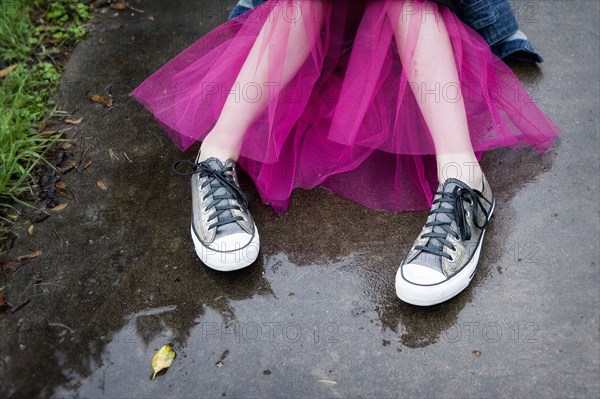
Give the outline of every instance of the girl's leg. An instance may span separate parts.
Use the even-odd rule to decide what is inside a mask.
[[[457,93],[458,101],[454,98],[450,101],[441,94],[441,88],[450,85],[460,91],[460,84],[452,46],[443,20],[433,8],[434,4],[426,2],[419,4],[412,0],[392,1],[388,10],[388,15],[393,26],[397,46],[411,87],[434,142],[438,167],[438,176],[441,183],[448,178],[456,178],[463,181],[473,188],[481,190],[482,180],[482,172],[472,146],[469,133],[464,101],[462,93]],[[436,95],[430,93],[438,89]]]
[[[269,71],[269,62],[270,54],[285,53],[285,60],[276,91],[280,91],[295,75],[310,53],[311,48],[318,37],[323,23],[323,4],[319,1],[290,0],[281,2],[273,8],[236,79],[237,87],[247,87],[248,84],[257,85],[262,88],[271,87]],[[255,119],[266,109],[271,93],[250,101],[229,96],[215,125],[203,141],[199,162],[211,157],[223,160],[231,159],[237,160],[243,141],[244,135]]]
[[[443,184],[437,192],[425,226],[396,274],[396,293],[401,300],[415,305],[428,306],[443,302],[458,294],[467,287],[475,273],[486,227],[494,207],[494,200],[490,187],[486,183],[471,144],[464,101],[462,95],[453,49],[444,21],[434,9],[435,5],[426,1],[416,0],[390,1],[389,17],[393,23],[396,40],[404,69],[434,143],[438,165],[438,178]],[[451,84],[458,89],[459,100],[445,98],[441,93],[434,95],[422,95],[425,89],[427,94]],[[454,178],[463,182],[448,181],[447,178]]]

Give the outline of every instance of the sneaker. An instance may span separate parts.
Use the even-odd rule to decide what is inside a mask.
[[[234,161],[230,159],[223,163],[218,158],[210,158],[202,162],[197,161],[192,166],[191,178],[192,194],[192,214],[191,233],[197,255],[204,264],[213,269],[220,271],[231,271],[240,269],[251,265],[258,257],[260,243],[258,231],[249,210],[249,202],[239,186]]]
[[[434,199],[432,208],[424,228],[397,272],[395,285],[397,294],[402,301],[419,306],[428,306],[441,303],[457,295],[468,286],[474,274],[479,259],[484,233],[495,206],[495,201],[487,180],[483,176],[483,191],[474,190],[460,180],[450,178],[440,185]]]

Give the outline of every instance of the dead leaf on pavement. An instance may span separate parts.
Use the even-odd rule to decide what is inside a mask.
[[[67,173],[72,170],[76,168],[77,168],[77,162],[73,160],[70,160],[65,166],[61,168],[61,172],[63,173]]]
[[[91,165],[93,161],[89,159],[87,160],[83,163],[83,168],[84,170],[88,169]]]
[[[16,259],[8,259],[1,262],[0,261],[0,265],[3,271],[7,274],[13,273],[16,271],[28,261],[42,255],[42,251],[35,251],[35,252],[17,257]]]
[[[77,125],[81,123],[83,119],[83,117],[79,117],[81,118],[75,119],[68,118],[63,121],[67,124]]]
[[[107,188],[108,188],[106,183],[101,179],[96,182],[98,183],[96,183],[99,188],[103,190],[107,190]]]
[[[476,350],[472,352],[476,357],[480,357],[481,353],[480,351]]]
[[[0,293],[0,312],[6,310],[10,308],[10,307],[7,302],[3,294]]]
[[[128,6],[125,2],[121,1],[117,1],[117,2],[111,4],[110,7],[117,10],[124,10],[128,8]]]
[[[29,236],[33,236],[34,227],[33,223],[32,226],[31,224],[27,230],[27,232]]]
[[[40,250],[34,252],[17,257],[16,259],[21,262],[30,260],[34,258],[36,258],[42,255],[44,253]]]
[[[89,95],[88,98],[92,101],[100,104],[110,109],[113,105],[113,98],[108,96],[93,94],[94,95]]]
[[[60,191],[65,191],[67,190],[67,186],[66,182],[62,181],[58,181],[55,185],[55,188]]]
[[[57,212],[62,210],[66,208],[68,205],[68,203],[62,203],[52,208],[51,207],[51,211]]]
[[[17,68],[18,64],[15,64],[1,70],[0,71],[0,78],[4,78],[6,76],[15,69]]]
[[[4,273],[9,274],[13,273],[20,268],[23,264],[23,262],[20,262],[16,260],[12,259],[13,260],[6,260],[0,263],[0,267],[1,266]]]

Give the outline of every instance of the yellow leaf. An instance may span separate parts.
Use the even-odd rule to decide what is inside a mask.
[[[172,349],[171,345],[164,345],[154,356],[152,360],[152,368],[154,372],[152,379],[154,379],[157,373],[165,369],[170,367],[176,355],[175,351]]]
[[[34,227],[33,223],[32,225],[30,225],[27,231],[27,232],[29,236],[33,236]]]

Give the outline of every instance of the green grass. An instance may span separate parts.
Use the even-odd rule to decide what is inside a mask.
[[[78,0],[0,0],[0,58],[10,65],[18,65],[16,69],[0,80],[0,248],[14,217],[13,205],[17,202],[23,203],[26,194],[34,194],[35,183],[31,177],[34,170],[44,159],[44,155],[50,146],[58,137],[40,134],[44,123],[58,113],[52,97],[56,90],[62,67],[61,55],[65,47],[71,45],[85,36],[85,22],[89,17],[88,7]]]

